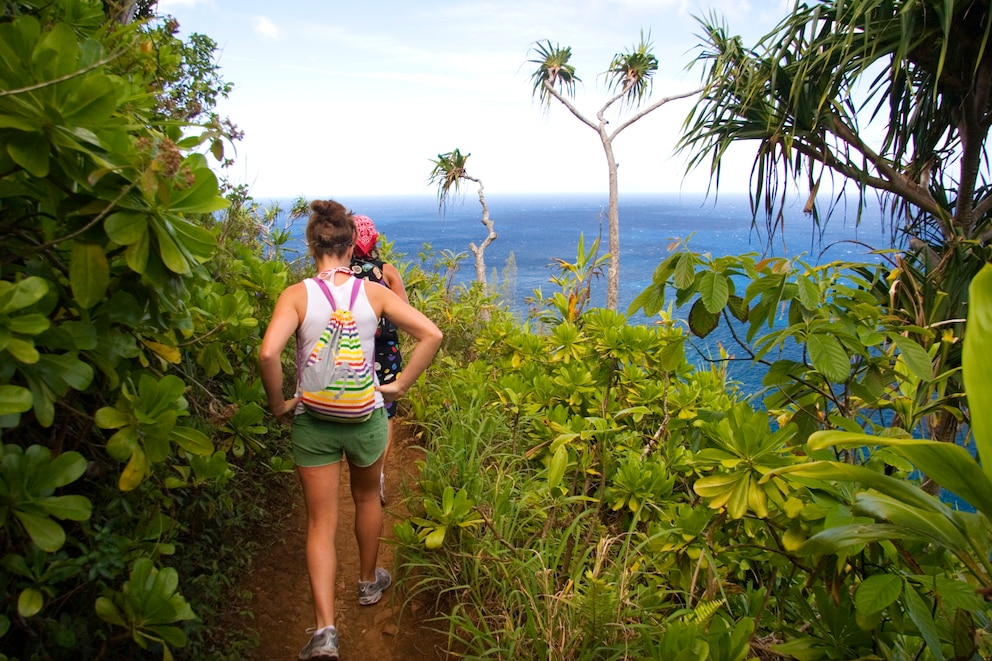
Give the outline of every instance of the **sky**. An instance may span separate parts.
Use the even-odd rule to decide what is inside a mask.
[[[235,87],[218,109],[246,134],[235,146],[235,164],[223,174],[236,183],[246,183],[255,199],[297,197],[413,194],[436,195],[428,176],[438,155],[456,149],[469,154],[466,173],[482,181],[486,193],[606,193],[609,172],[599,136],[557,103],[544,108],[532,97],[533,45],[547,41],[570,47],[579,83],[574,105],[592,119],[609,97],[602,76],[614,55],[632,50],[643,33],[649,36],[660,64],[653,83],[652,101],[692,90],[699,85],[702,67],[686,68],[699,53],[699,26],[694,17],[715,17],[751,45],[788,14],[793,0],[405,0],[160,0],[158,10],[179,20],[181,37],[200,32],[217,42],[220,74]],[[692,98],[670,102],[624,130],[612,143],[619,166],[619,192],[700,192],[708,186],[708,167],[685,175],[685,157],[674,152],[681,126],[692,106]],[[746,192],[754,147],[741,146],[729,155],[721,180],[720,192]],[[609,113],[606,118],[616,125],[630,114]]]

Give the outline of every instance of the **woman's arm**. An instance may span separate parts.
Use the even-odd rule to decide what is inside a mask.
[[[384,281],[388,288],[396,294],[404,303],[409,303],[409,299],[401,276],[398,270],[392,264],[384,263],[382,268]]]
[[[427,317],[404,301],[392,291],[384,287],[365,287],[373,308],[380,317],[385,317],[416,340],[416,345],[405,361],[404,367],[395,380],[388,384],[379,385],[379,389],[386,402],[395,401],[404,395],[431,363],[440,346],[443,337],[441,331]]]
[[[272,317],[263,337],[259,352],[259,363],[261,376],[270,409],[275,416],[280,417],[290,413],[294,410],[299,398],[285,399],[283,392],[283,377],[281,356],[289,339],[296,331],[300,323],[300,300],[305,305],[306,294],[305,287],[301,282],[284,290],[277,301]]]

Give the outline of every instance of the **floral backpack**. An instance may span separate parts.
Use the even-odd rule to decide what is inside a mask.
[[[310,414],[321,419],[346,423],[357,423],[366,421],[372,416],[375,404],[374,375],[370,362],[365,359],[356,321],[351,311],[361,287],[361,281],[354,277],[348,309],[338,309],[328,287],[322,279],[314,278],[330,303],[332,310],[328,323],[299,372],[301,402]]]

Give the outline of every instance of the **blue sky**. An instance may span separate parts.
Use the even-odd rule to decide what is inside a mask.
[[[327,0],[160,0],[159,11],[177,17],[181,33],[202,32],[218,42],[222,75],[236,86],[219,110],[246,132],[228,176],[237,183],[248,183],[255,198],[389,194],[435,194],[427,179],[437,154],[455,149],[470,153],[467,172],[483,181],[487,193],[606,192],[608,167],[597,135],[555,102],[547,113],[532,99],[529,60],[534,42],[548,40],[570,46],[580,83],[575,105],[592,118],[607,98],[600,75],[615,54],[633,48],[642,30],[650,33],[660,65],[654,84],[654,99],[694,89],[702,69],[685,70],[698,47],[696,16],[718,15],[750,44],[788,14],[792,0],[586,0],[522,1],[376,0],[372,2]],[[688,99],[672,102],[627,129],[614,141],[621,192],[704,191],[708,177],[702,170],[686,177],[683,157],[672,154],[678,132],[693,102]],[[721,191],[746,191],[751,154],[740,148],[725,169]]]

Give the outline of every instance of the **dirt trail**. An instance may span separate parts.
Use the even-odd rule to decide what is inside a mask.
[[[446,636],[435,631],[436,624],[427,623],[424,606],[410,603],[404,609],[402,596],[396,584],[388,590],[379,604],[361,608],[357,602],[358,553],[353,531],[354,509],[349,490],[349,474],[346,468],[342,472],[338,534],[338,565],[335,595],[336,626],[340,631],[341,661],[373,660],[378,661],[442,661],[449,658],[445,650]],[[294,502],[286,513],[285,528],[280,539],[255,559],[254,569],[243,586],[255,595],[250,606],[255,615],[254,627],[259,631],[260,645],[250,658],[259,661],[295,661],[300,648],[308,641],[307,628],[315,624],[305,559],[305,511],[297,482],[294,488]],[[387,458],[386,474],[387,500],[383,533],[385,539],[391,539],[393,524],[407,514],[400,504],[399,485],[416,471],[415,461],[423,457],[423,450],[409,438],[409,429],[397,418],[395,445]],[[384,542],[380,547],[379,565],[393,569],[393,546]]]

